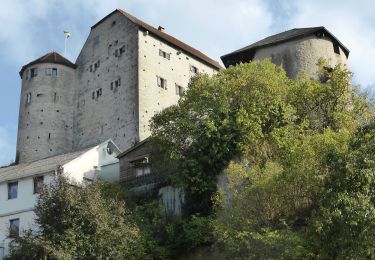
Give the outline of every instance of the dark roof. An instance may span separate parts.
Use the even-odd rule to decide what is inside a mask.
[[[204,62],[209,65],[217,69],[222,69],[221,65],[216,61],[210,58],[201,52],[166,33],[142,21],[128,13],[120,9],[116,9],[116,10],[109,14],[97,23],[90,28],[92,29],[96,27],[105,20],[112,15],[117,12],[121,13],[126,17],[132,22],[142,28],[148,31],[159,38],[173,45],[174,46],[183,50]]]
[[[261,40],[250,45],[230,53],[222,56],[221,58],[224,63],[225,64],[228,57],[241,53],[254,51],[256,49],[277,44],[288,41],[294,39],[301,38],[309,35],[314,34],[321,32],[325,33],[331,40],[339,45],[343,50],[347,58],[350,51],[330,32],[324,27],[320,26],[321,27],[301,28],[297,28],[293,29],[277,34],[268,37]]]
[[[56,52],[50,52],[45,55],[23,66],[20,72],[19,72],[22,79],[22,75],[26,68],[33,65],[43,63],[52,63],[64,65],[72,68],[76,68],[76,65],[68,60],[58,53]]]
[[[147,138],[140,142],[139,142],[132,147],[126,150],[117,156],[118,160],[119,159],[123,157],[132,151],[133,151],[146,144],[150,142],[150,137],[147,137]]]

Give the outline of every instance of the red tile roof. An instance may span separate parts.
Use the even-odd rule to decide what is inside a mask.
[[[23,66],[20,72],[19,73],[22,79],[22,75],[26,68],[33,65],[43,63],[52,63],[64,65],[72,68],[76,68],[76,65],[68,60],[58,53],[56,52],[50,52],[45,55]]]
[[[120,9],[117,9],[105,17],[97,23],[91,27],[92,29],[96,27],[105,20],[112,15],[117,12],[121,13],[126,17],[132,22],[145,30],[149,31],[151,33],[161,39],[176,47],[181,49],[204,62],[205,63],[217,69],[222,69],[221,65],[216,61],[210,58],[201,52],[194,48],[188,45],[168,34],[142,21],[128,13]]]

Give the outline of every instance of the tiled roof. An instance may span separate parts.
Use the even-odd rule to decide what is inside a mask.
[[[50,52],[45,55],[23,66],[20,72],[19,72],[22,79],[22,75],[26,68],[33,65],[43,63],[52,63],[64,65],[72,68],[76,68],[76,65],[68,60],[58,53],[56,52]]]
[[[96,27],[105,20],[113,14],[117,12],[121,13],[126,17],[132,22],[142,28],[148,31],[154,35],[178,48],[179,48],[199,59],[211,66],[217,69],[222,69],[221,65],[216,61],[210,58],[201,52],[194,48],[188,45],[168,34],[142,21],[128,13],[120,9],[117,9],[105,17],[97,23],[91,27],[92,29]]]
[[[320,26],[321,27],[301,28],[297,28],[293,29],[277,34],[268,37],[261,40],[250,45],[230,53],[222,56],[221,58],[225,64],[226,58],[230,56],[245,52],[248,52],[259,48],[268,46],[280,43],[294,39],[304,37],[319,32],[323,32],[341,47],[345,53],[346,56],[348,57],[350,51],[331,33],[324,27]]]
[[[15,180],[40,174],[51,172],[57,169],[57,166],[61,165],[61,166],[71,161],[84,153],[90,149],[86,149],[77,152],[69,153],[56,156],[28,163],[20,164],[3,168],[0,168],[0,182]]]

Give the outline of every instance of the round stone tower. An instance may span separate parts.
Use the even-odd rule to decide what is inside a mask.
[[[75,65],[56,52],[51,52],[38,59],[22,67],[20,74],[22,81],[19,115],[16,162],[23,163],[30,162],[71,151],[72,147],[73,107],[74,83]]]
[[[274,35],[268,37],[243,48],[223,56],[221,58],[226,67],[240,63],[245,63],[253,60],[270,58],[273,63],[283,66],[288,76],[294,78],[300,71],[304,71],[314,78],[318,78],[318,62],[320,58],[325,59],[330,67],[340,64],[347,67],[347,62],[349,51],[337,38],[324,27],[303,28],[294,29]]]

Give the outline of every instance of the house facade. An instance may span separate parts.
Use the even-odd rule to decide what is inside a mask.
[[[34,216],[34,207],[40,191],[44,186],[49,184],[60,174],[68,178],[71,182],[79,185],[85,182],[91,182],[100,178],[112,182],[119,182],[119,161],[116,157],[121,153],[118,148],[110,139],[96,146],[79,151],[56,156],[30,163],[12,166],[0,169],[0,260],[8,253],[9,247],[9,243],[15,236],[22,235],[23,230],[39,228],[35,225]]]

